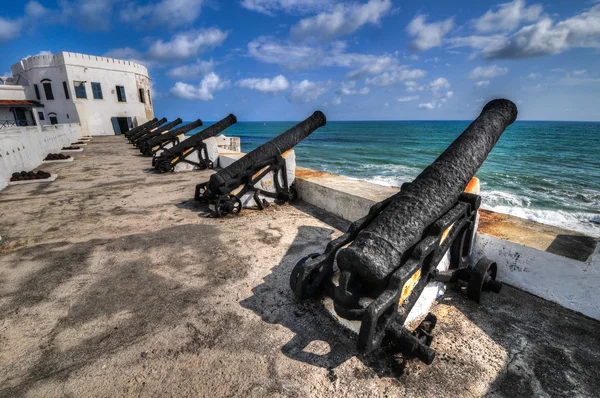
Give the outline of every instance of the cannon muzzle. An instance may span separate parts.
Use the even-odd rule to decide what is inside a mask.
[[[134,142],[138,138],[144,135],[150,131],[158,128],[162,125],[167,122],[167,118],[163,118],[146,127],[128,136],[130,142]]]
[[[159,119],[155,118],[153,119],[148,121],[131,129],[123,134],[127,138],[132,135],[151,125],[157,121]]]
[[[381,289],[389,275],[403,264],[403,258],[421,238],[426,229],[452,207],[482,164],[506,128],[516,120],[517,109],[514,103],[504,98],[488,102],[477,119],[429,166],[412,182],[404,187],[398,195],[366,228],[359,233],[350,246],[339,251],[337,261],[342,272],[347,271],[359,277],[360,283]]]

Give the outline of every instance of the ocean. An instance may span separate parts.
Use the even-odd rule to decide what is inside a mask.
[[[477,174],[482,184],[482,207],[491,210],[600,237],[600,123],[582,122],[545,122],[517,121],[507,129]],[[340,122],[332,121],[312,134],[295,148],[299,165],[388,186],[398,186],[413,179],[427,166],[469,125],[470,121],[388,121]],[[241,136],[242,151],[248,152],[293,126],[295,122],[240,122],[224,131],[227,136]]]

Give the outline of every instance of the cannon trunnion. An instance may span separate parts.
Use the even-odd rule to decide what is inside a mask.
[[[311,116],[292,128],[255,149],[227,167],[212,175],[208,182],[196,185],[195,200],[202,202],[207,202],[214,207],[216,215],[220,217],[229,214],[237,214],[241,211],[243,197],[251,193],[254,201],[259,209],[264,208],[263,197],[271,198],[278,202],[292,201],[297,195],[294,187],[288,176],[285,157],[287,152],[317,129],[326,124],[326,117],[322,112],[316,111]],[[256,186],[270,173],[273,177],[274,193]]]
[[[436,353],[430,346],[436,319],[431,313],[413,332],[404,326],[408,316],[428,283],[432,281],[451,282],[462,280],[467,282],[467,297],[479,302],[482,291],[500,292],[501,284],[495,280],[497,268],[493,261],[482,259],[472,269],[469,264],[473,237],[476,232],[477,212],[481,202],[480,196],[465,190],[503,132],[517,117],[517,107],[510,100],[493,100],[485,106],[480,115],[445,151],[412,182],[403,185],[400,192],[383,201],[372,206],[367,215],[351,224],[346,233],[328,244],[324,253],[311,255],[300,260],[292,271],[289,283],[297,298],[308,299],[323,295],[333,301],[333,312],[347,322],[359,321],[358,334],[358,350],[364,354],[383,347],[408,357],[416,357],[429,365],[433,360]],[[438,266],[449,251],[450,263],[447,270],[438,270]]]
[[[219,134],[232,125],[238,122],[235,115],[231,114],[218,122],[182,141],[170,148],[164,150],[157,156],[153,157],[152,166],[160,173],[174,171],[177,164],[183,162],[190,164],[196,168],[202,170],[213,167],[213,163],[209,156],[207,145],[204,141]],[[197,153],[198,157],[197,161],[190,159],[191,155]]]

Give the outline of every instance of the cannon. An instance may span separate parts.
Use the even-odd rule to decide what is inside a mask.
[[[253,200],[260,210],[264,208],[263,198],[270,198],[279,203],[292,200],[297,196],[293,185],[295,165],[291,171],[286,161],[286,154],[296,145],[320,127],[326,125],[326,117],[322,112],[316,111],[310,117],[283,133],[252,151],[233,163],[212,175],[208,182],[197,185],[195,191],[195,200],[202,202],[208,202],[219,218],[228,214],[238,214],[244,205],[243,200]],[[272,178],[272,184],[262,184],[261,180],[270,174]]]
[[[429,365],[434,360],[435,352],[430,346],[436,319],[431,313],[412,332],[405,326],[408,316],[429,282],[441,283],[458,282],[467,285],[467,297],[479,302],[483,291],[499,292],[502,285],[496,280],[497,266],[495,262],[484,258],[471,268],[471,249],[476,229],[480,196],[464,190],[477,180],[474,176],[506,128],[516,120],[517,109],[514,103],[503,98],[488,102],[479,116],[439,157],[411,182],[402,185],[400,192],[371,207],[367,215],[351,224],[346,233],[328,244],[324,252],[310,255],[301,259],[295,266],[290,277],[290,286],[297,298],[301,300],[324,296],[325,307],[344,325],[358,334],[358,351],[365,354],[377,349],[391,350],[393,354],[402,353],[403,358],[417,358]]]
[[[171,122],[162,126],[155,130],[146,133],[137,138],[137,142],[133,142],[139,149],[147,141],[153,138],[167,133],[182,123],[182,119],[178,118]]]
[[[173,146],[179,144],[181,139],[189,132],[198,127],[202,126],[203,122],[199,119],[195,121],[183,126],[152,138],[143,142],[140,146],[140,150],[144,156],[151,156],[159,151],[164,149],[169,146]]]
[[[155,135],[159,134],[167,130],[169,130],[181,122],[179,118],[175,120],[164,124],[159,125],[154,128],[150,129],[146,129],[143,131],[141,131],[131,137],[130,141],[131,141],[133,145],[137,147],[140,139],[150,134]]]
[[[213,167],[213,162],[210,157],[207,145],[204,141],[220,133],[230,126],[236,123],[237,119],[235,115],[231,114],[225,118],[170,148],[163,150],[160,155],[153,158],[153,165],[157,171],[162,173],[172,171],[174,171],[177,164],[183,162],[187,163],[198,169],[202,170]],[[215,152],[217,151],[215,143]]]
[[[166,117],[156,121],[136,131],[131,134],[129,134],[130,132],[125,133],[125,134],[131,144],[133,142],[133,138],[137,136],[145,133],[156,129],[166,122],[167,121]]]
[[[128,138],[133,134],[134,134],[158,121],[157,117],[152,119],[148,121],[129,130],[123,134],[126,138]]]

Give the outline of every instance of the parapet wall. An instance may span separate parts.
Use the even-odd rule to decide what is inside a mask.
[[[13,173],[23,171],[31,171],[40,165],[45,157],[50,153],[58,152],[63,147],[77,140],[81,135],[81,128],[79,124],[59,124],[55,125],[46,125],[40,132],[37,126],[29,127],[18,127],[0,130],[0,190],[6,187],[10,178]]]
[[[101,68],[119,71],[130,72],[143,75],[147,77],[148,73],[147,69],[144,65],[129,61],[106,57],[68,52],[61,52],[56,54],[40,55],[28,57],[15,64],[11,68],[14,76],[25,71],[36,68],[40,68],[57,67],[65,65],[71,65],[92,68]]]
[[[600,320],[600,307],[597,303],[597,290],[600,285],[600,246],[598,239],[575,232],[526,220],[511,216],[480,210],[480,221],[472,256],[473,263],[484,257],[495,260],[499,267],[498,278],[503,282],[596,319]],[[398,192],[398,188],[386,187],[329,173],[298,167],[296,174],[296,181],[299,197],[303,200],[349,221],[355,221],[366,215],[372,205]]]

